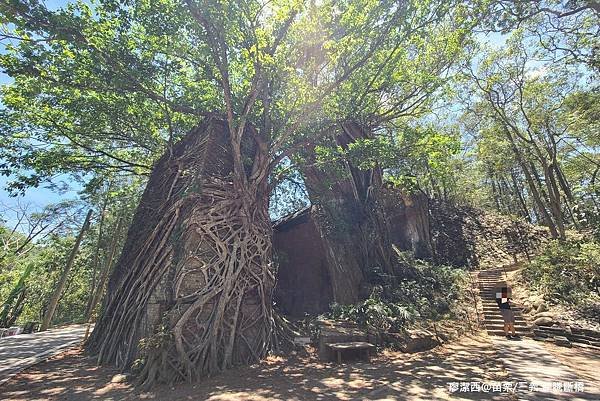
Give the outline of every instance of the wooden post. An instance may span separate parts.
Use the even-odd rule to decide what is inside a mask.
[[[40,329],[40,331],[44,331],[48,329],[55,312],[59,300],[66,284],[68,276],[73,264],[85,232],[89,226],[92,214],[92,210],[90,209],[87,214],[83,225],[78,235],[66,265],[62,272],[58,282],[55,288],[49,303],[48,308],[44,316]]]

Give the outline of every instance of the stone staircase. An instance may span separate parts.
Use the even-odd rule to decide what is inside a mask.
[[[503,271],[500,269],[491,269],[489,270],[482,270],[478,272],[479,292],[483,308],[484,326],[489,335],[504,335],[503,329],[504,325],[501,313],[495,300],[495,295],[494,290],[499,287],[506,286],[506,283]],[[515,330],[518,335],[527,337],[531,336],[531,331],[522,315],[522,309],[515,306],[512,302],[511,307],[515,315]]]
[[[539,326],[533,325],[533,340],[548,342],[558,345],[569,347],[573,345],[583,348],[587,348],[600,351],[600,332],[592,330],[575,327],[565,326],[567,327],[553,326]]]

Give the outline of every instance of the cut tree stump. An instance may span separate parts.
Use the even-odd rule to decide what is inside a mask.
[[[363,350],[365,351],[366,360],[368,361],[370,356],[370,350],[376,347],[374,345],[366,342],[350,342],[346,343],[330,343],[326,345],[336,354],[338,363],[342,363],[342,353],[351,350],[353,351],[358,350],[360,351]]]

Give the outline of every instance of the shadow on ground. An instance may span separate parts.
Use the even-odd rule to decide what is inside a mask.
[[[285,358],[271,357],[259,365],[234,369],[195,384],[178,384],[174,386],[160,386],[149,392],[139,393],[128,383],[110,383],[117,370],[95,366],[94,361],[79,350],[70,351],[49,361],[23,372],[0,388],[0,399],[15,401],[58,400],[152,400],[169,401],[192,400],[227,401],[306,400],[391,400],[510,399],[507,394],[475,393],[448,393],[449,382],[477,382],[501,380],[505,377],[486,336],[465,337],[460,342],[419,354],[405,354],[387,351],[383,352],[368,363],[357,361],[343,364],[323,363],[314,356]]]

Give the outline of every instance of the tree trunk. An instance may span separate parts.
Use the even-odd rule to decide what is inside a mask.
[[[410,241],[413,254],[417,259],[430,259],[433,255],[430,230],[429,201],[427,195],[423,192],[419,191],[408,195],[405,194],[401,195],[404,204],[406,216],[406,226],[404,230]]]
[[[87,344],[87,349],[97,355],[100,363],[114,364],[123,369],[129,369],[138,357],[143,363],[139,378],[145,385],[182,380],[192,380],[235,365],[255,362],[266,355],[273,341],[272,292],[274,278],[271,269],[271,226],[268,214],[268,187],[265,174],[258,174],[265,179],[240,184],[233,173],[233,153],[227,123],[213,119],[209,119],[174,146],[171,153],[163,156],[156,164],[132,223],[122,253],[109,282],[106,307]],[[245,134],[247,141],[242,147],[245,158],[268,161],[262,148],[250,141],[253,135]]]
[[[89,319],[89,314],[90,306],[93,301],[95,295],[97,291],[97,284],[96,286],[99,265],[100,263],[100,250],[102,246],[103,234],[103,229],[106,209],[108,201],[110,189],[110,183],[109,183],[106,194],[103,201],[102,206],[100,213],[100,218],[98,228],[98,237],[94,253],[94,257],[92,267],[92,276],[90,290],[90,295],[86,307],[86,311],[85,320],[88,321]]]
[[[548,198],[551,212],[559,234],[559,239],[564,240],[565,238],[565,231],[564,218],[562,210],[560,191],[559,190],[555,180],[553,170],[549,167],[545,161],[543,163],[544,179],[548,192]]]
[[[119,235],[122,223],[122,216],[119,216],[116,225],[106,259],[97,284],[92,290],[92,296],[86,310],[85,321],[90,322],[94,310],[102,297],[114,260],[118,244]]]
[[[68,260],[61,274],[58,282],[51,297],[45,314],[41,324],[40,331],[43,331],[48,329],[50,325],[63,291],[76,256],[84,234],[89,226],[92,214],[92,210],[89,209],[82,227],[78,235]]]
[[[327,263],[333,288],[333,297],[336,302],[344,304],[354,303],[368,295],[369,283],[375,275],[395,276],[397,272],[385,216],[384,206],[379,198],[382,187],[382,173],[378,167],[368,170],[360,170],[347,161],[341,161],[340,171],[328,168],[317,167],[314,151],[309,150],[307,157],[308,164],[301,169],[311,201],[316,209],[316,224],[325,245],[327,256]],[[329,138],[332,145],[344,148],[357,139],[368,137],[369,133],[355,123],[350,122],[342,124],[341,130],[336,127]]]
[[[26,282],[33,269],[34,264],[30,263],[20,277],[17,283],[13,288],[2,306],[2,310],[0,312],[0,328],[12,326],[22,311],[26,292]]]
[[[522,215],[526,218],[527,222],[531,223],[532,221],[524,196],[518,181],[515,174],[514,169],[511,168],[510,174],[512,183],[520,205],[522,211]]]
[[[553,238],[559,238],[559,233],[547,209],[535,183],[534,179],[525,159],[525,158],[521,153],[511,133],[506,129],[504,132],[511,145],[512,150],[523,172],[535,203],[538,207],[539,211],[545,220]],[[533,170],[532,168],[533,174],[537,174],[534,167]]]

